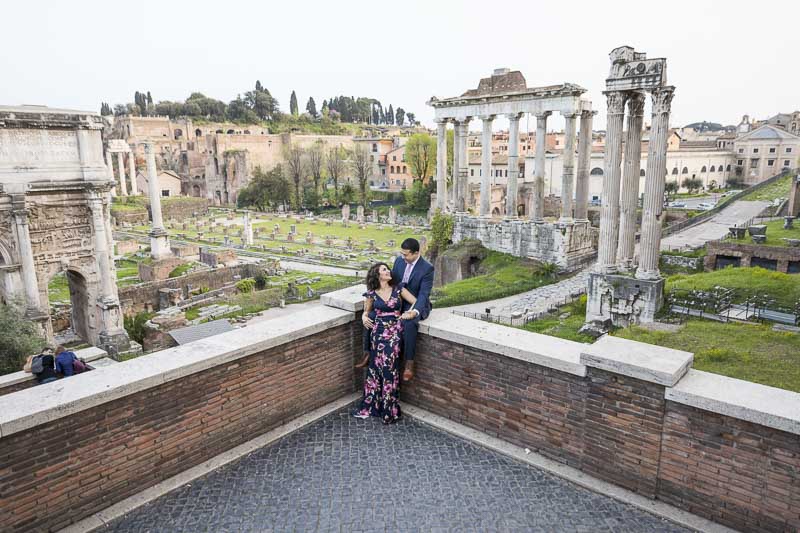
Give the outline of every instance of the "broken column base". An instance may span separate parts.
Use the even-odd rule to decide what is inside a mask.
[[[603,274],[592,272],[589,277],[587,297],[587,306],[586,323],[580,331],[593,336],[598,336],[608,332],[613,327],[626,327],[630,325],[654,322],[656,315],[663,305],[664,279],[650,280],[641,280],[630,275],[616,274]]]
[[[127,332],[123,329],[120,330],[103,332],[99,333],[99,341],[98,346],[107,352],[109,356],[118,361],[121,356],[141,355],[142,351],[141,345],[129,338]]]

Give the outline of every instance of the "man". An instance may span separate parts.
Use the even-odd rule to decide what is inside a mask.
[[[396,281],[405,283],[406,287],[417,299],[413,307],[404,300],[403,305],[401,319],[403,323],[403,353],[406,362],[402,380],[408,381],[414,377],[414,361],[419,321],[427,318],[431,311],[430,294],[432,289],[434,277],[434,267],[420,255],[420,244],[415,238],[407,238],[401,244],[401,255],[395,260],[392,270],[392,276]],[[363,324],[369,330],[374,325],[368,313],[363,313],[362,318]],[[365,344],[365,351],[369,346]]]

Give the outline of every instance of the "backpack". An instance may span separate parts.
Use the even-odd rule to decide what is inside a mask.
[[[39,355],[32,358],[31,369],[32,374],[39,374],[44,371],[43,360],[44,355]]]
[[[75,374],[79,374],[90,370],[90,367],[82,359],[75,357],[73,360],[73,369]]]

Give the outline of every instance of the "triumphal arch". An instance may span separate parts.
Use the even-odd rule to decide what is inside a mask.
[[[565,269],[572,269],[593,258],[596,252],[597,231],[590,224],[587,214],[589,183],[589,160],[591,155],[593,111],[589,100],[583,96],[587,89],[573,83],[530,88],[521,72],[498,68],[490,77],[481,79],[476,89],[469,90],[459,96],[440,99],[433,96],[427,104],[434,108],[438,132],[436,191],[436,208],[455,213],[454,241],[475,237],[489,248],[519,256],[554,263]],[[548,118],[554,114],[561,114],[565,121],[565,138],[560,218],[556,221],[545,220],[544,213],[546,134]],[[492,125],[495,119],[502,116],[509,120],[509,132],[505,212],[501,218],[491,214]],[[470,123],[479,119],[482,125],[480,198],[477,213],[468,213],[468,169],[467,140]],[[519,119],[529,114],[536,117],[535,164],[530,183],[524,183],[519,164]],[[448,195],[446,133],[447,125],[452,123],[454,135],[453,166],[453,187]],[[527,202],[521,202],[522,192],[526,192]],[[576,135],[578,121],[580,125],[579,139]]]
[[[0,107],[0,297],[5,302],[20,302],[28,319],[37,323],[48,338],[52,338],[48,299],[48,283],[58,273],[65,273],[69,286],[73,327],[77,335],[87,342],[104,348],[114,354],[130,349],[130,342],[124,328],[117,290],[110,219],[110,189],[114,185],[104,159],[101,117],[95,113],[47,108],[43,106]]]

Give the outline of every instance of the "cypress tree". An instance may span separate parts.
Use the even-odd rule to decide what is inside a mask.
[[[293,90],[291,94],[290,101],[290,111],[291,115],[296,116],[299,114],[298,105],[296,94],[294,90]]]

